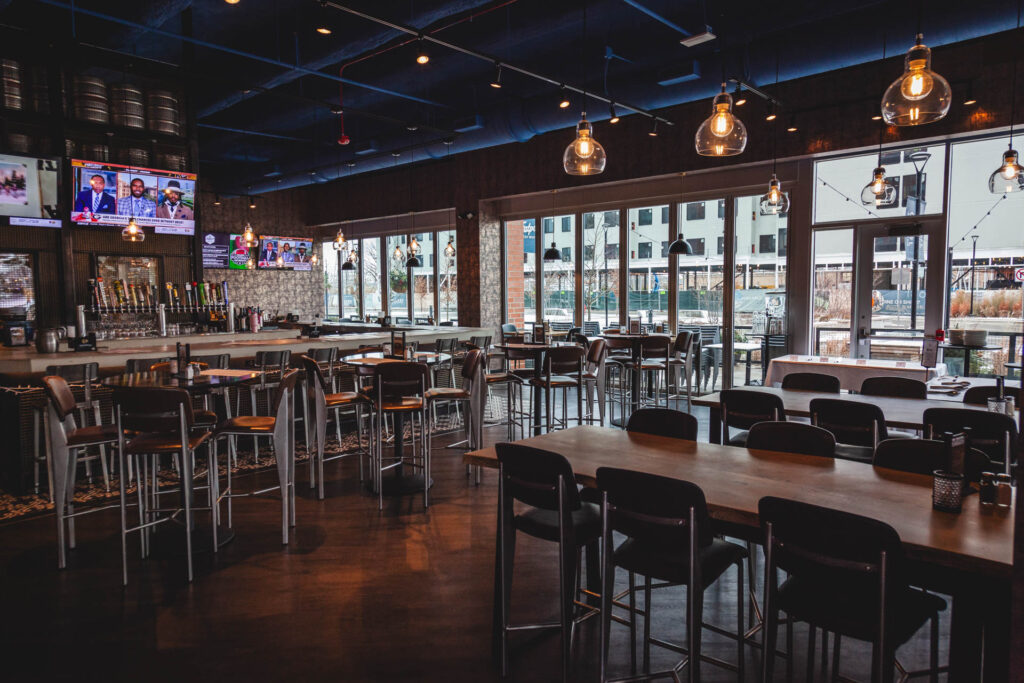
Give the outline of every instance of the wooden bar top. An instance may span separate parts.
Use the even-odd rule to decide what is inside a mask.
[[[98,342],[98,349],[90,352],[78,352],[64,351],[52,354],[41,354],[32,346],[9,348],[0,347],[0,375],[25,375],[44,372],[47,366],[98,362],[101,368],[123,368],[126,358],[146,358],[155,359],[174,354],[177,342],[190,343],[193,355],[229,354],[233,358],[253,357],[257,351],[291,350],[292,354],[303,353],[310,348],[337,347],[345,351],[356,351],[359,346],[391,343],[391,331],[366,333],[328,335],[312,338],[300,336],[300,330],[288,330],[269,330],[256,333],[241,332],[221,334],[193,335],[186,337],[157,337],[132,339],[125,343],[118,341]],[[406,339],[432,342],[439,338],[467,339],[471,336],[491,333],[489,329],[473,327],[425,326],[412,329],[405,328]]]
[[[757,503],[764,496],[778,496],[871,517],[891,525],[898,532],[911,559],[976,574],[1008,579],[1012,568],[1013,540],[1013,508],[981,510],[977,494],[965,498],[962,514],[935,511],[931,506],[932,478],[850,461],[756,450],[673,439],[593,426],[582,426],[521,440],[525,444],[559,453],[569,460],[580,483],[594,487],[597,468],[604,466],[626,468],[691,481],[704,489],[711,515],[718,520],[753,528],[758,527]],[[498,468],[494,447],[466,453],[463,460],[467,464]]]

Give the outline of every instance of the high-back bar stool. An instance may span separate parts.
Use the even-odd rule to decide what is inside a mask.
[[[429,507],[430,469],[430,453],[427,447],[426,397],[428,370],[425,364],[403,361],[396,361],[376,365],[376,382],[372,398],[374,408],[370,431],[371,445],[371,458],[378,499],[378,509],[383,510],[383,472],[393,468],[408,465],[418,467],[423,471],[424,485],[424,507]],[[400,414],[411,419],[410,429],[413,453],[412,457],[395,458],[388,464],[384,465],[383,446],[385,440],[383,428],[386,417]],[[421,437],[417,454],[415,420],[418,416],[421,424]],[[404,438],[403,430],[397,429],[397,420],[394,437],[397,443]]]
[[[604,426],[606,409],[606,372],[607,344],[603,338],[594,338],[586,347],[586,353],[584,377],[584,386],[586,394],[587,414],[586,416],[589,424],[594,424],[594,400],[596,396],[600,426]]]
[[[428,415],[433,423],[437,403],[466,404],[465,421],[467,450],[474,450],[482,447],[482,427],[484,404],[486,397],[483,360],[486,351],[471,349],[464,357],[461,371],[462,387],[432,387],[426,390],[425,396],[427,401]],[[432,425],[428,425],[427,434],[427,450],[432,450]],[[480,468],[477,467],[477,481],[479,482]]]
[[[585,355],[584,348],[577,346],[550,347],[544,355],[542,376],[530,380],[531,386],[538,386],[543,390],[545,397],[545,409],[546,431],[550,432],[555,424],[554,412],[556,391],[562,391],[562,417],[559,422],[563,428],[568,428],[568,389],[575,388],[577,392],[577,408],[576,419],[578,424],[583,424],[584,363]]]
[[[306,377],[306,397],[305,402],[310,418],[306,425],[307,433],[307,450],[310,455],[310,488],[317,487],[317,499],[323,499],[325,495],[324,462],[352,455],[352,453],[341,453],[330,458],[325,458],[326,424],[328,410],[333,410],[339,447],[341,446],[340,413],[342,409],[354,409],[359,443],[359,449],[355,453],[359,459],[359,478],[363,481],[362,434],[362,412],[371,405],[369,398],[359,391],[345,392],[328,392],[328,385],[319,365],[313,358],[304,355],[300,357]],[[315,442],[315,449],[311,444]]]
[[[260,372],[260,378],[249,383],[249,392],[251,409],[254,416],[259,414],[258,407],[258,392],[265,391],[275,388],[280,378],[284,376],[290,362],[290,350],[281,351],[258,351],[251,365]],[[256,435],[253,435],[254,461],[259,465],[259,447]],[[268,380],[268,373],[277,373],[278,380]],[[241,413],[237,409],[236,414]]]
[[[213,432],[211,448],[215,467],[217,462],[217,443],[222,437],[259,435],[269,437],[273,440],[279,485],[245,493],[235,493],[232,486],[232,469],[229,462],[226,477],[226,488],[221,496],[216,476],[211,478],[214,492],[214,504],[217,511],[215,517],[219,520],[219,502],[222,497],[227,499],[227,524],[230,529],[233,525],[232,499],[236,497],[246,497],[259,495],[280,489],[282,508],[282,544],[289,544],[289,528],[295,526],[295,457],[294,394],[300,374],[298,370],[293,369],[285,372],[275,388],[270,408],[271,416],[239,416],[222,421]]]
[[[88,447],[102,445],[116,446],[118,437],[115,425],[78,426],[75,415],[79,406],[66,380],[61,376],[47,375],[42,380],[48,399],[46,408],[50,447],[49,466],[52,481],[51,490],[57,521],[58,567],[63,569],[66,565],[66,549],[75,547],[74,517],[113,506],[93,507],[76,512],[73,500],[79,452]],[[124,503],[124,475],[119,477],[121,484],[121,499]]]
[[[75,402],[75,410],[77,414],[76,424],[82,427],[88,426],[88,415],[92,414],[93,424],[98,426],[103,424],[100,402],[92,397],[93,382],[98,379],[99,366],[97,362],[79,364],[47,366],[45,374],[49,376],[58,376],[64,378],[69,383],[82,383],[83,399]],[[45,407],[34,414],[34,491],[38,493],[40,480],[39,465],[45,461],[47,465],[51,499],[53,483],[45,448],[40,449],[38,438],[39,430],[38,419],[46,415]],[[98,448],[98,454],[87,457],[79,457],[78,462],[85,464],[87,481],[92,482],[91,463],[99,459],[106,492],[110,491],[109,464],[105,445],[101,444]]]

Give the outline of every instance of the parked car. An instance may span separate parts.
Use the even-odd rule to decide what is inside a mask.
[[[706,311],[694,309],[690,310],[683,309],[678,312],[677,320],[679,324],[694,325],[707,325],[711,324],[710,317]]]
[[[574,318],[571,312],[563,308],[547,308],[544,313],[544,317],[547,321],[558,322],[572,322]]]

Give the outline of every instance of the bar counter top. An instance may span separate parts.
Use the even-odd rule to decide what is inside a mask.
[[[390,331],[347,334],[325,334],[313,339],[301,335],[301,329],[277,329],[254,333],[244,332],[155,337],[100,341],[96,351],[76,352],[64,350],[51,354],[38,353],[33,345],[18,347],[0,347],[0,376],[13,377],[45,372],[48,366],[98,362],[101,371],[124,368],[126,358],[163,358],[174,354],[177,343],[190,343],[192,355],[230,354],[232,360],[253,357],[257,351],[290,350],[293,355],[305,352],[308,348],[335,346],[341,349],[355,351],[359,346],[390,343]],[[466,341],[470,336],[494,334],[492,330],[484,328],[441,326],[402,327],[407,340],[431,343],[437,339],[455,337]]]

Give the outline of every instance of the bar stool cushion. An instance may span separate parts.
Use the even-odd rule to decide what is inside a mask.
[[[68,435],[67,442],[69,447],[78,447],[114,441],[118,439],[117,431],[115,425],[99,425],[97,426],[89,426],[76,429]]]
[[[229,434],[271,433],[276,423],[276,418],[272,416],[239,416],[228,419],[219,424],[214,435]]]
[[[817,582],[804,577],[793,576],[780,585],[777,596],[779,609],[798,620],[812,623],[829,631],[845,634],[857,639],[872,642],[878,623],[878,585],[876,580],[860,586],[857,582]],[[909,588],[903,588],[894,596],[888,606],[888,611],[891,616],[894,642],[903,643],[910,639],[934,614],[946,610],[946,601],[936,595]]]
[[[551,375],[550,382],[545,378],[532,378],[529,382],[531,386],[542,387],[546,387],[551,386],[555,387],[570,386],[576,386],[578,382],[577,378],[564,375]]]
[[[325,394],[325,400],[328,408],[340,406],[350,405],[358,403],[367,402],[368,398],[364,393],[358,392],[338,392],[340,393]]]
[[[687,583],[689,575],[689,557],[688,548],[668,548],[650,543],[643,543],[634,539],[628,539],[614,551],[614,561],[615,565],[651,578],[681,584]],[[742,546],[715,537],[710,545],[699,549],[699,558],[701,565],[701,576],[705,585],[710,585],[731,566],[748,555],[747,550]]]
[[[414,411],[422,409],[424,404],[423,399],[413,396],[406,397],[386,399],[382,402],[381,409],[387,412]]]
[[[218,417],[214,411],[206,410],[194,410],[194,426],[212,427],[218,424]]]
[[[496,372],[494,373],[487,373],[485,376],[488,384],[495,383],[502,383],[515,380],[518,381],[518,377],[510,373],[500,372]]]
[[[182,450],[182,445],[178,433],[143,433],[131,440],[126,446],[126,454],[149,454],[178,452]],[[204,443],[211,436],[210,432],[191,434],[188,439],[188,449],[194,450]]]
[[[469,392],[465,389],[454,387],[439,387],[428,389],[425,393],[427,400],[450,400],[463,399],[467,400],[471,397]]]
[[[515,517],[515,525],[518,529],[531,536],[558,543],[559,535],[559,514],[557,510],[549,510],[538,508],[531,508]],[[586,545],[598,539],[601,533],[601,511],[598,505],[588,502],[582,502],[580,509],[570,512],[577,545]]]

